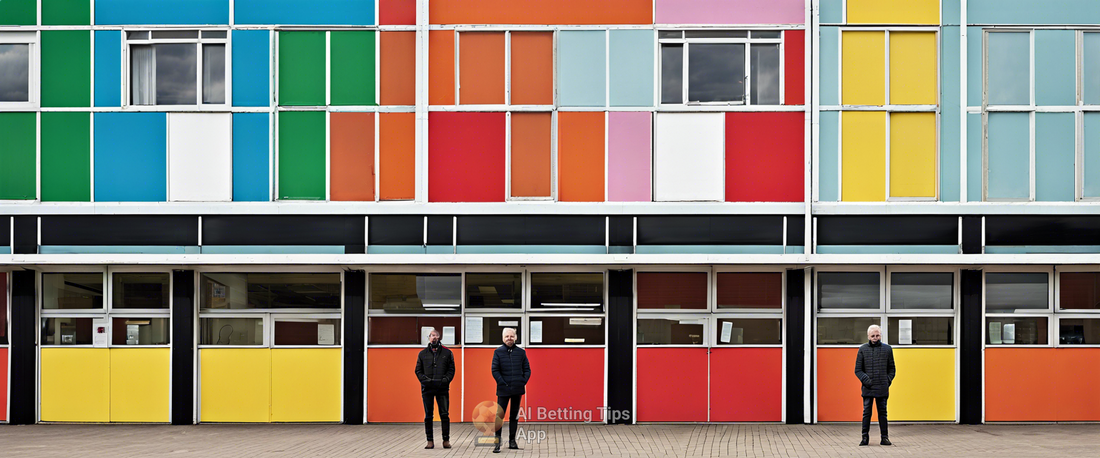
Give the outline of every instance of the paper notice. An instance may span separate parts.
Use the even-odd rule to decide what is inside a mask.
[[[899,337],[898,335],[900,345],[912,345],[912,320],[899,320]]]
[[[335,324],[329,324],[319,323],[317,331],[318,339],[318,345],[335,345]]]
[[[455,345],[455,326],[444,326],[442,334],[441,341],[443,345]]]
[[[429,335],[434,328],[435,327],[425,326],[421,328],[422,339],[421,340],[421,345],[426,345],[429,341]]]
[[[732,322],[722,322],[721,339],[721,343],[730,343],[732,334]]]
[[[543,321],[534,321],[534,320],[530,322],[530,343],[541,343],[543,338]]]
[[[517,328],[520,322],[516,321],[498,321],[498,326],[503,327],[508,327]]]
[[[990,322],[988,331],[990,344],[1002,344],[1002,339],[1001,332],[1002,330],[1000,322]]]
[[[1005,323],[1003,327],[1002,339],[1004,344],[1015,344],[1015,323]]]
[[[466,325],[465,334],[467,343],[476,344],[483,343],[483,317],[476,317],[468,316],[466,319]]]

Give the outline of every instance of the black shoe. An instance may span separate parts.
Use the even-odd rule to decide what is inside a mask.
[[[890,440],[886,437],[882,437],[880,443],[880,445],[885,446],[891,446],[892,444]]]
[[[861,441],[859,444],[859,446],[867,446],[869,443],[869,437],[865,435],[866,436],[863,436]]]
[[[517,442],[514,440],[510,440],[509,443],[508,448],[514,450],[519,450],[520,448],[518,446]]]
[[[494,445],[493,453],[500,453],[501,449],[500,448],[500,443],[498,442]]]

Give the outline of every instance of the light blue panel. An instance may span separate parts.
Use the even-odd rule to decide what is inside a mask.
[[[440,246],[430,245],[425,247],[426,254],[454,254],[454,246]]]
[[[147,24],[151,25],[172,24],[200,25],[219,24],[227,25],[229,21],[229,0],[95,0],[95,25]]]
[[[560,31],[558,41],[558,92],[560,106],[604,106],[606,97],[605,88],[605,31]]]
[[[11,254],[11,248],[7,246],[0,246],[0,254]]]
[[[610,56],[610,106],[652,106],[654,90],[654,47],[656,42],[653,30],[611,30],[609,50]]]
[[[1085,24],[1094,25],[1100,22],[1100,8],[1095,0],[1067,0],[1047,1],[1025,0],[968,0],[968,22],[976,24],[1016,24],[1041,25],[1052,24],[1056,25]]]
[[[270,75],[269,65],[270,59],[270,32],[266,30],[233,30],[232,35],[232,54],[233,106],[266,107],[270,105],[271,96],[269,87]]]
[[[144,202],[165,201],[167,184],[166,144],[167,140],[166,113],[94,113],[94,200],[100,202],[139,201]]]
[[[992,254],[1019,254],[1042,253],[1100,253],[1100,246],[985,246],[985,253]]]
[[[631,246],[608,246],[607,249],[607,254],[633,254],[635,249]]]
[[[315,25],[375,25],[375,0],[326,0],[321,4],[315,0],[235,0],[235,24]]]
[[[270,201],[270,168],[269,163],[270,153],[269,148],[270,130],[268,113],[233,113],[233,201]]]
[[[1028,113],[988,113],[988,174],[987,197],[991,199],[1028,199],[1030,194],[1030,122]]]
[[[823,24],[839,24],[843,22],[844,0],[820,0],[820,6],[819,21]]]
[[[957,245],[819,245],[815,251],[820,254],[957,254],[961,253],[961,248]]]
[[[982,136],[983,134],[980,114],[967,114],[967,186],[967,198],[969,202],[978,202],[982,201],[983,167],[982,162]]]
[[[1037,105],[1076,105],[1076,32],[1072,30],[1036,30],[1035,35],[1035,96]]]
[[[367,254],[426,254],[426,250],[424,246],[418,245],[412,245],[408,246],[400,245],[369,245],[366,249]]]
[[[1035,152],[1036,158],[1036,201],[1075,201],[1075,123],[1075,113],[1037,113],[1035,122],[1036,128]]]
[[[941,23],[944,25],[960,25],[961,20],[960,15],[961,9],[960,0],[941,0]]]
[[[939,161],[940,175],[940,200],[947,202],[960,202],[960,150],[961,115],[960,102],[960,27],[944,27],[942,31],[941,76],[940,157]]]
[[[982,50],[983,32],[981,27],[967,27],[967,105],[973,107],[978,107],[982,105],[982,79],[983,75],[982,58]]]
[[[200,254],[200,250],[198,246],[40,246],[39,251],[40,254]]]
[[[839,105],[839,29],[835,27],[820,27],[820,33],[821,37],[819,54],[820,64],[819,81],[821,105]]]
[[[121,59],[121,31],[107,30],[94,32],[94,83],[95,107],[121,107],[121,70],[122,66]]]
[[[457,248],[457,253],[462,254],[607,254],[606,246],[601,245],[459,245]]]
[[[1100,197],[1100,113],[1092,112],[1084,114],[1084,146],[1083,169],[1084,174],[1083,181],[1083,185],[1084,197]]]
[[[822,111],[819,118],[820,142],[818,155],[819,165],[818,163],[819,202],[834,202],[839,200],[839,169],[839,112],[833,111]]]
[[[1096,105],[1100,104],[1100,33],[1085,33],[1083,47],[1083,99],[1085,104]]]
[[[998,33],[989,33],[986,38],[987,46],[987,103],[991,105],[1028,105],[1030,101],[1030,34],[1016,32],[1008,33],[1000,32]]]
[[[784,254],[784,247],[780,245],[719,245],[715,246],[707,245],[640,245],[636,247],[638,254]]]
[[[345,254],[345,246],[322,246],[324,245],[312,246],[308,245],[302,246],[293,245],[263,246],[220,245],[218,246],[201,246],[201,254]]]
[[[784,254],[804,254],[805,250],[805,246],[787,246],[784,250]]]

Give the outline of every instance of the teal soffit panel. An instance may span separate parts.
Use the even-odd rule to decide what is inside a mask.
[[[637,254],[784,254],[784,247],[780,245],[639,245],[637,248]]]
[[[39,247],[39,254],[199,254],[200,250],[198,246],[82,246],[43,245]]]
[[[985,253],[990,254],[1057,254],[1062,253],[1066,254],[1083,253],[1100,253],[1100,245],[1095,246],[985,246]]]
[[[345,246],[314,245],[279,245],[275,246],[229,245],[207,245],[201,247],[202,254],[345,254]]]
[[[459,254],[606,254],[607,250],[605,246],[601,245],[460,245],[456,247]]]
[[[6,246],[0,246],[0,254],[11,254],[11,248]]]
[[[957,254],[961,253],[961,248],[957,245],[818,245],[815,251],[820,254]]]
[[[426,247],[421,245],[367,245],[366,250],[367,254],[426,254],[427,252]]]

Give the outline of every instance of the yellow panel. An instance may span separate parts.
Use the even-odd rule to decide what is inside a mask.
[[[934,113],[892,113],[890,119],[890,197],[936,197],[936,126]]]
[[[895,421],[955,421],[955,349],[929,349],[901,348],[895,345],[894,353],[897,370],[896,377],[890,389],[888,408],[889,419]]]
[[[108,348],[42,348],[41,353],[41,421],[110,422],[110,356]]]
[[[903,32],[890,34],[890,98],[892,104],[915,104],[932,105],[937,104],[937,47],[936,34],[932,32]]]
[[[940,20],[939,9],[940,0],[847,0],[847,23],[852,24],[939,24]]]
[[[842,112],[842,201],[885,201],[885,146],[886,112]]]
[[[342,385],[341,350],[336,348],[324,349],[271,349],[272,382],[271,386],[272,404],[271,420],[275,422],[341,422],[341,391]]]
[[[200,349],[200,422],[270,422],[270,383],[271,379],[270,348],[254,349]]]
[[[880,106],[885,104],[885,32],[843,32],[842,37],[842,103],[846,105],[871,105]]]
[[[115,422],[170,422],[170,404],[171,400],[170,381],[170,348],[111,348],[110,353],[111,394],[110,421]]]

